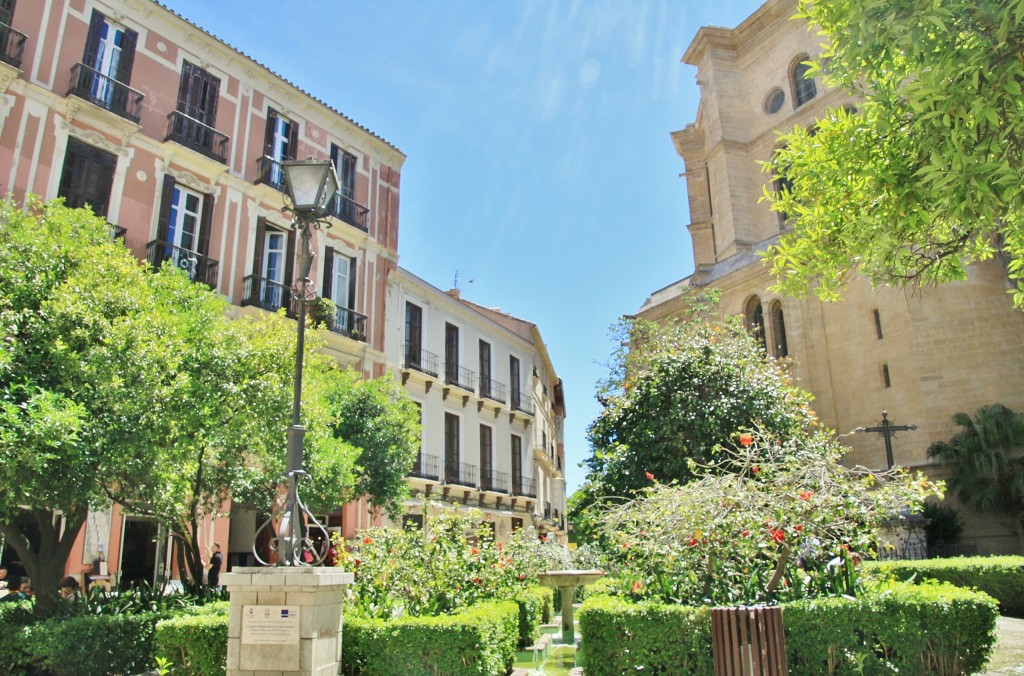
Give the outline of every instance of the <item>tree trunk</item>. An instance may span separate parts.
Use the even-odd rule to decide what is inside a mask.
[[[35,594],[35,615],[42,619],[53,615],[57,607],[58,585],[64,575],[68,556],[85,522],[86,512],[63,513],[63,532],[61,528],[62,517],[49,510],[35,509],[30,512],[37,522],[40,538],[38,549],[33,548],[25,535],[15,524],[14,520],[0,522],[0,530],[9,545],[14,549],[25,568]]]

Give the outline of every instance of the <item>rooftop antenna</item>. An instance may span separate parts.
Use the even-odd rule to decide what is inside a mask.
[[[459,290],[460,290],[459,281],[461,271],[457,269],[454,275],[454,281],[453,288]],[[466,284],[472,284],[475,280],[474,278],[470,278]]]

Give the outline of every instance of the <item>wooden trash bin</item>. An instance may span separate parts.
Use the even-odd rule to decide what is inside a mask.
[[[751,606],[712,608],[712,640],[715,676],[784,676],[788,673],[784,637],[782,608],[778,606]]]

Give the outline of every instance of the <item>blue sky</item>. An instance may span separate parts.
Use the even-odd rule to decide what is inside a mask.
[[[452,288],[457,273],[464,298],[537,323],[566,390],[567,490],[571,493],[585,478],[579,462],[589,454],[585,430],[600,411],[593,394],[613,348],[607,331],[620,315],[634,313],[649,294],[693,272],[682,161],[676,155],[668,134],[694,121],[699,94],[693,68],[679,61],[700,25],[735,26],[760,6],[760,0],[313,0],[285,2],[262,0],[164,0],[166,5],[394,144],[408,156],[401,175],[400,264],[441,289]]]

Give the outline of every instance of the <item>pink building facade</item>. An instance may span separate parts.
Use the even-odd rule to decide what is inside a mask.
[[[324,348],[341,363],[374,378],[386,373],[384,314],[388,274],[397,267],[400,172],[405,157],[396,147],[163,6],[149,0],[0,0],[0,191],[19,202],[32,193],[46,199],[63,197],[70,206],[89,206],[111,224],[111,235],[153,266],[176,265],[229,300],[239,313],[272,312],[289,305],[296,240],[283,202],[281,162],[290,159],[331,158],[341,181],[329,228],[317,233],[313,277],[321,295],[331,298],[339,308]],[[68,564],[68,573],[79,574],[100,557],[112,579],[158,579],[168,574],[171,557],[158,525],[114,508],[92,515]],[[230,518],[207,524],[202,541],[224,543],[230,562],[246,562],[257,515],[235,512]],[[332,523],[341,526],[340,511]]]

